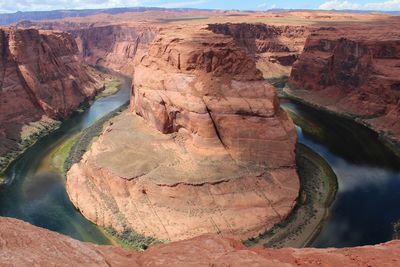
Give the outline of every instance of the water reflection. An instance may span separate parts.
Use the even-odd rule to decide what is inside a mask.
[[[120,77],[123,83],[119,92],[114,95],[97,100],[90,108],[80,114],[76,114],[62,124],[61,128],[38,142],[24,153],[18,160],[14,162],[6,172],[7,185],[0,187],[0,216],[19,218],[32,224],[65,234],[79,240],[92,242],[100,244],[109,244],[109,240],[104,235],[97,227],[85,219],[73,206],[69,200],[65,188],[65,181],[59,174],[51,171],[51,167],[44,160],[49,153],[70,137],[91,125],[99,119],[129,101],[130,93],[130,80],[124,77]]]
[[[346,120],[339,119],[313,110],[302,105],[286,102],[281,105],[291,112],[296,122],[301,128],[297,127],[299,142],[308,146],[325,158],[337,175],[339,187],[335,202],[332,207],[330,217],[312,246],[319,247],[341,247],[374,244],[390,240],[393,234],[392,223],[400,219],[400,210],[397,205],[400,201],[400,160],[389,150],[384,147],[379,141],[376,134],[364,127],[359,126]]]

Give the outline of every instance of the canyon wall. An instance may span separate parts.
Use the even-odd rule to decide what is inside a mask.
[[[291,88],[288,92],[309,102],[338,113],[357,118],[365,124],[379,132],[394,140],[400,141],[400,86],[400,29],[397,24],[379,25],[373,27],[351,26],[321,28],[313,33],[308,39],[303,52],[293,67],[290,79]]]
[[[158,23],[142,23],[138,22],[116,23],[101,23],[101,18],[99,18],[100,22],[96,23],[89,21],[92,19],[73,21],[65,20],[43,21],[23,21],[18,23],[16,27],[23,28],[31,28],[62,31],[70,33],[76,41],[79,51],[82,60],[91,65],[101,66],[124,74],[130,76],[134,75],[134,64],[136,54],[144,53],[150,43],[158,31],[160,26]]]
[[[144,252],[127,251],[120,248],[108,246],[99,246],[88,243],[84,243],[56,233],[36,227],[15,219],[5,218],[0,218],[0,265],[5,266],[132,266],[277,266],[305,266],[309,267],[316,266],[398,266],[400,262],[400,241],[395,241],[373,246],[339,249],[292,249],[288,248],[275,250],[260,247],[248,248],[243,246],[240,242],[211,235],[205,235],[188,240],[165,244],[154,245]]]
[[[103,66],[128,75],[133,75],[134,71],[134,60],[135,56],[139,51],[147,49],[148,45],[153,39],[159,27],[148,25],[107,25],[105,26],[99,26],[69,31],[75,38],[82,56],[84,60],[90,64]]]
[[[79,61],[78,48],[74,40],[68,33],[32,30],[14,30],[5,28],[0,30],[0,145],[0,170],[18,153],[21,148],[27,145],[40,134],[56,126],[56,120],[66,117],[78,108],[81,104],[95,95],[97,89],[102,88],[101,77],[97,72]]]
[[[271,78],[289,75],[291,66],[297,59],[303,49],[306,39],[310,32],[311,28],[304,26],[278,26],[259,23],[252,24],[248,23],[228,23],[218,24],[209,24],[207,28],[215,33],[219,33],[233,37],[237,44],[241,47],[248,53],[253,56],[257,64],[257,68],[261,70],[265,78]]]
[[[105,127],[103,133],[84,156],[80,163],[73,166],[67,176],[67,190],[71,200],[84,216],[96,224],[122,231],[127,229],[166,241],[189,238],[205,233],[216,233],[238,239],[246,239],[260,234],[288,216],[295,205],[299,190],[299,180],[296,172],[295,155],[296,132],[292,121],[281,108],[274,88],[264,81],[252,58],[229,36],[213,33],[203,27],[171,27],[161,31],[149,47],[148,53],[137,58],[131,104],[132,113],[127,111],[111,120]]]

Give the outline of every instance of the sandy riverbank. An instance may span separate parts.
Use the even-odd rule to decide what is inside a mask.
[[[318,234],[321,228],[323,223],[329,215],[329,209],[335,197],[337,189],[337,181],[336,176],[333,171],[323,158],[306,146],[300,144],[297,146],[296,157],[301,184],[300,196],[297,204],[291,215],[283,221],[258,237],[245,241],[246,245],[262,244],[267,247],[281,248],[282,247],[304,247],[310,244]]]

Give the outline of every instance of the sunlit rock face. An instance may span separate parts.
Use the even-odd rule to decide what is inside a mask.
[[[218,148],[228,152],[236,161],[252,161],[265,164],[271,167],[294,166],[294,145],[296,136],[292,122],[280,108],[274,88],[263,80],[261,72],[256,69],[254,61],[229,37],[213,34],[207,30],[179,29],[172,35],[173,30],[162,32],[149,48],[148,54],[140,58],[134,84],[134,96],[131,102],[133,110],[160,131],[164,133],[180,132],[190,145],[197,149]]]
[[[394,241],[379,245],[354,248],[336,249],[280,249],[276,250],[259,247],[251,248],[244,247],[240,242],[214,235],[205,235],[188,240],[163,245],[159,244],[154,245],[144,252],[127,251],[120,248],[105,246],[99,246],[88,243],[84,243],[50,231],[36,227],[15,219],[0,218],[0,266],[54,266],[180,266],[184,265],[203,266],[213,265],[218,266],[318,266],[397,266],[400,261],[400,241]]]
[[[299,180],[296,172],[294,155],[296,134],[293,123],[286,113],[282,111],[274,88],[265,82],[253,60],[231,37],[213,33],[203,27],[181,28],[172,27],[163,30],[157,35],[146,53],[137,56],[130,112],[126,112],[115,118],[105,127],[102,135],[92,146],[79,164],[74,165],[68,174],[67,189],[72,202],[89,219],[99,225],[115,228],[119,231],[128,228],[148,236],[154,236],[163,240],[180,240],[206,233],[215,233],[240,239],[245,239],[259,234],[288,216],[295,204],[299,190]]]

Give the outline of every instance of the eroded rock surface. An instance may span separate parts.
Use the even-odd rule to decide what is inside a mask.
[[[320,29],[310,36],[306,43],[304,51],[293,67],[289,83],[297,90],[289,90],[295,95],[308,101],[336,112],[357,117],[377,131],[383,133],[400,142],[400,89],[400,29],[397,24],[379,25],[372,27],[326,27]]]
[[[138,115],[127,112],[113,119],[80,163],[73,166],[68,174],[67,189],[72,202],[89,220],[106,227],[112,227],[120,231],[127,228],[163,240],[176,240],[188,238],[205,233],[215,233],[240,239],[256,236],[287,216],[294,206],[299,190],[299,183],[295,168],[294,154],[296,138],[294,126],[287,114],[281,110],[274,88],[265,82],[251,57],[239,47],[231,37],[213,33],[203,28],[172,28],[161,31],[150,46],[149,52],[138,59],[138,65],[135,70],[134,93],[130,108]]]
[[[134,71],[134,60],[137,53],[146,49],[158,30],[158,26],[146,25],[139,25],[110,25],[91,27],[69,31],[75,38],[82,56],[84,60],[90,64],[103,66],[128,75],[133,75]]]
[[[159,23],[147,23],[130,21],[126,22],[118,21],[106,23],[101,21],[105,18],[92,19],[97,17],[96,16],[85,19],[81,19],[77,18],[69,20],[33,21],[23,21],[17,24],[18,27],[62,31],[70,33],[75,40],[79,51],[81,61],[91,65],[101,66],[111,70],[119,72],[129,76],[134,75],[134,64],[136,55],[142,53],[147,49],[149,44],[154,38],[160,27]]]
[[[79,107],[82,103],[95,95],[96,91],[103,86],[99,75],[96,71],[79,61],[77,45],[69,34],[58,32],[32,30],[16,30],[4,28],[0,30],[0,159],[0,170],[10,160],[2,157],[14,151],[18,150],[21,142],[29,142],[30,135],[35,134],[39,131],[44,131],[57,123],[53,120],[66,117]]]
[[[339,249],[266,249],[261,247],[247,248],[237,241],[229,239],[224,239],[215,235],[205,235],[188,240],[162,245],[154,245],[144,252],[139,253],[108,246],[99,246],[74,240],[68,237],[36,227],[14,219],[0,218],[0,265],[5,266],[120,266],[252,266],[363,266],[398,266],[400,262],[400,241],[394,241],[374,246]]]
[[[268,25],[261,23],[220,23],[207,25],[211,31],[233,37],[240,47],[244,48],[247,53],[254,57],[258,68],[263,72],[264,77],[269,78],[274,78],[282,76],[288,76],[292,65],[297,59],[304,47],[305,41],[311,30],[311,26],[302,26],[286,25],[284,26]]]

